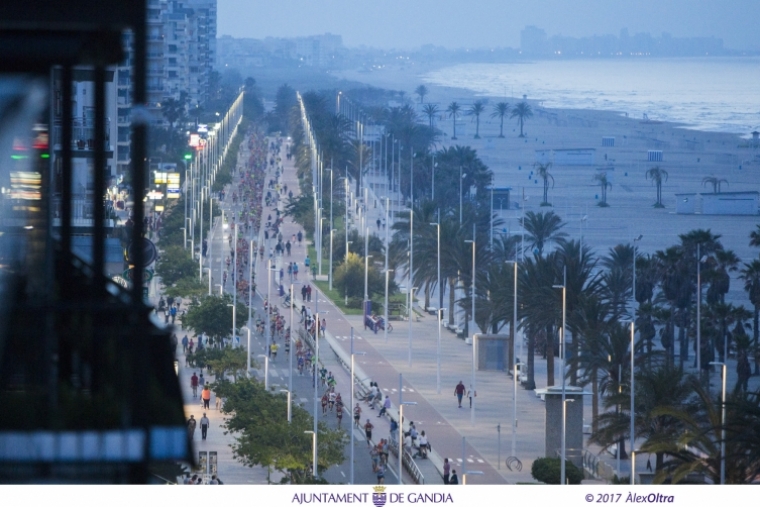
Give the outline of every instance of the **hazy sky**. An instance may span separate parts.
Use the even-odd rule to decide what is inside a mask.
[[[431,0],[218,0],[218,35],[256,38],[313,35],[327,32],[342,35],[344,44],[351,47],[365,45],[382,48],[414,48],[427,43],[449,47],[519,47],[519,32],[525,25],[535,25],[546,30],[548,35],[586,36],[591,35],[618,34],[621,28],[628,27],[629,33],[646,32],[659,36],[664,30],[675,36],[714,36],[724,39],[724,47],[735,49],[760,49],[760,0]]]

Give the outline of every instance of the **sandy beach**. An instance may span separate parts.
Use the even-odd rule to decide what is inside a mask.
[[[524,194],[524,210],[541,210],[542,181],[530,176],[539,150],[594,149],[594,164],[579,166],[554,164],[551,170],[555,186],[549,190],[549,202],[566,223],[565,231],[573,238],[581,238],[600,255],[604,255],[609,248],[643,234],[639,247],[642,253],[651,253],[678,243],[678,235],[694,229],[709,229],[720,236],[725,248],[733,250],[745,262],[757,256],[757,250],[749,247],[749,233],[758,221],[758,216],[676,215],[676,193],[712,193],[712,186],[703,186],[703,178],[713,176],[729,181],[721,187],[723,192],[760,191],[760,149],[743,147],[747,143],[739,135],[691,130],[680,125],[666,122],[646,122],[641,118],[626,117],[626,112],[543,108],[540,99],[527,97],[535,115],[525,123],[525,138],[520,138],[516,119],[504,119],[504,138],[499,138],[499,120],[490,117],[493,104],[503,101],[514,104],[523,98],[485,97],[464,89],[425,84],[431,92],[424,99],[444,110],[450,102],[457,101],[466,111],[475,100],[487,100],[486,112],[480,119],[480,139],[474,139],[475,125],[473,116],[463,116],[457,123],[457,141],[451,141],[452,121],[444,115],[435,122],[443,134],[439,139],[438,148],[455,144],[472,146],[494,173],[495,186],[512,188],[512,209],[500,211],[507,233],[519,233],[518,221],[522,211],[514,207]],[[336,75],[347,80],[363,82],[374,87],[405,91],[410,100],[415,102],[422,118],[419,101],[412,91],[423,82],[420,77],[434,68],[404,66],[365,73],[346,71]],[[667,171],[669,176],[662,189],[664,209],[653,208],[657,189],[645,176],[646,171],[656,165]],[[593,179],[599,169],[605,169],[612,186],[608,191],[608,208],[599,207],[600,187]],[[733,279],[728,298],[749,307],[747,296],[738,280]],[[662,162],[648,162],[648,150],[663,150]],[[614,146],[602,146],[602,137],[615,137]]]

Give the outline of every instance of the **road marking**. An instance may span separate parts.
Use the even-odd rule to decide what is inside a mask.
[[[345,478],[346,477],[344,472],[342,471],[340,471],[341,475]]]

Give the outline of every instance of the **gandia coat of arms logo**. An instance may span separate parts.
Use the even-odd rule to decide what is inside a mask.
[[[372,502],[375,507],[383,507],[386,503],[386,495],[384,486],[373,486],[374,493],[372,495]]]

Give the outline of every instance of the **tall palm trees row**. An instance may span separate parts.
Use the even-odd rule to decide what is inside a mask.
[[[561,292],[553,287],[564,282],[566,288],[568,383],[589,387],[592,392],[595,438],[606,446],[617,443],[624,452],[628,415],[618,407],[627,390],[620,380],[630,378],[630,333],[628,321],[635,315],[638,337],[635,349],[639,390],[652,383],[659,387],[636,395],[643,407],[635,409],[641,425],[654,425],[649,450],[662,453],[658,459],[659,469],[672,474],[677,467],[670,450],[655,446],[662,434],[654,430],[668,423],[668,432],[672,431],[678,417],[664,414],[694,408],[705,402],[692,396],[695,391],[684,370],[697,365],[702,379],[708,373],[710,361],[727,361],[727,353],[735,355],[738,375],[737,391],[745,391],[750,358],[758,359],[757,322],[760,305],[760,259],[745,264],[740,274],[755,314],[724,300],[731,280],[729,273],[739,269],[740,259],[720,243],[720,237],[708,230],[694,230],[680,236],[680,243],[651,254],[639,254],[632,244],[618,245],[600,257],[587,246],[565,236],[563,220],[554,212],[526,212],[522,223],[527,236],[499,236],[489,245],[489,212],[468,214],[461,225],[455,214],[439,214],[434,202],[423,202],[414,209],[414,254],[428,260],[415,265],[411,283],[425,293],[425,306],[431,305],[431,295],[437,288],[438,298],[431,306],[463,311],[465,325],[470,319],[471,297],[476,301],[474,321],[481,332],[508,332],[514,340],[514,329],[523,330],[527,365],[526,389],[536,388],[535,360],[538,355],[547,362],[545,385],[555,385],[555,366],[562,316]],[[394,269],[408,277],[409,214],[398,219],[391,249]],[[697,344],[697,262],[701,262],[701,365],[689,362]],[[518,260],[518,322],[512,323],[514,269],[506,261]],[[441,259],[441,284],[439,288],[435,260],[438,244],[436,223],[440,223]],[[476,292],[472,295],[472,248],[465,240],[476,241]],[[760,225],[750,239],[760,247]],[[636,256],[636,287],[633,291],[633,267]],[[668,378],[677,385],[660,385]],[[454,324],[453,310],[448,313],[450,324]],[[701,258],[695,258],[698,244]],[[747,335],[752,327],[754,340]],[[754,315],[754,326],[747,325]],[[457,298],[456,288],[464,295]]]
[[[509,115],[509,118],[516,118],[520,128],[520,133],[519,137],[524,137],[524,122],[533,116],[532,107],[528,103],[523,101],[510,108],[509,104],[505,102],[500,102],[494,105],[490,118],[499,118],[500,122],[500,129],[499,138],[504,138],[503,132],[504,118]],[[456,121],[464,112],[462,107],[458,102],[454,101],[450,103],[445,111],[452,120],[453,133],[451,139],[457,141],[456,132]],[[467,113],[475,117],[476,127],[475,139],[480,139],[479,131],[480,119],[480,115],[484,113],[486,102],[478,100],[471,105]],[[430,127],[434,128],[434,118],[441,112],[435,104],[427,104],[423,109],[424,114],[428,117]]]

